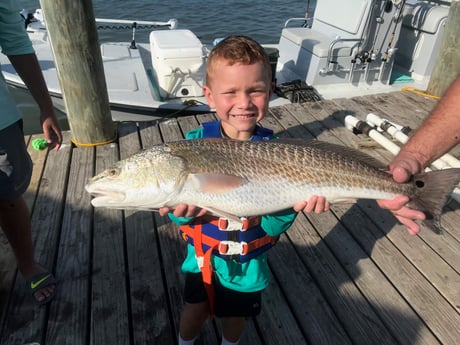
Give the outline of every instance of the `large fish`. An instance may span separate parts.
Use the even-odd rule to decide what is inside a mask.
[[[92,206],[99,207],[151,210],[166,206],[172,207],[181,203],[197,205],[219,216],[230,218],[268,214],[288,208],[312,195],[323,195],[330,203],[347,202],[358,199],[389,199],[399,195],[407,195],[411,201],[411,206],[424,212],[431,218],[438,221],[443,207],[460,179],[460,169],[448,169],[419,174],[406,184],[395,183],[390,175],[385,172],[385,166],[368,155],[356,150],[342,146],[313,140],[282,139],[267,141],[248,142],[220,139],[198,139],[181,141],[155,146],[116,163],[113,167],[94,177],[85,189],[94,196]]]

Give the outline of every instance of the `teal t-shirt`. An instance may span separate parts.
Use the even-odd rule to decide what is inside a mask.
[[[252,292],[259,291],[267,287],[269,283],[269,270],[267,262],[267,252],[265,252],[248,262],[240,263],[234,260],[225,260],[216,256],[211,256],[211,263],[215,273],[221,284],[227,288],[242,292]],[[287,230],[292,224],[297,214],[293,209],[289,209],[274,214],[261,216],[261,226],[266,233],[271,236],[276,236]],[[197,263],[195,250],[193,246],[188,243],[186,257],[182,265],[182,272],[200,273],[200,271]],[[203,137],[203,128],[199,128],[186,133],[186,139],[194,139]],[[180,226],[189,222],[194,218],[179,218],[169,213],[170,219]]]
[[[20,8],[15,0],[2,0],[0,3],[0,44],[1,52],[6,55],[21,55],[34,53],[33,47],[24,27],[24,21],[20,15]],[[22,117],[16,106],[16,104],[9,91],[5,79],[0,72],[0,104],[2,111],[0,117],[0,129],[3,129],[17,121]]]

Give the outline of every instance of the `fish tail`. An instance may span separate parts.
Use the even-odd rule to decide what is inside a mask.
[[[452,168],[450,169],[438,170],[414,175],[413,182],[416,191],[410,202],[413,208],[423,211],[426,216],[425,224],[438,234],[442,233],[442,229],[440,221],[442,210],[445,205],[450,199],[451,194],[459,182],[460,180],[460,168]]]

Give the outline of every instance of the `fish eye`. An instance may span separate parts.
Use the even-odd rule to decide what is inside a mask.
[[[119,169],[115,168],[111,169],[108,172],[108,176],[111,177],[117,177],[119,174]]]

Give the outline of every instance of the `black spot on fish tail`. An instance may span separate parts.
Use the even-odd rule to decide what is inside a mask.
[[[451,194],[459,182],[460,180],[460,168],[439,170],[415,175],[412,180],[415,188],[415,194],[411,197],[410,206],[424,212],[426,216],[425,224],[437,233],[442,233],[442,228],[440,220],[443,208],[450,199]]]

